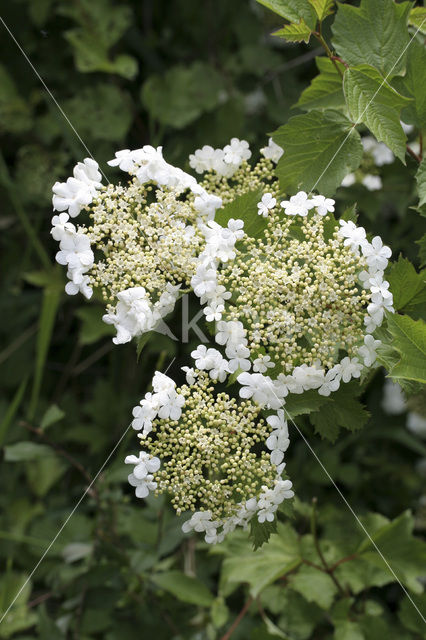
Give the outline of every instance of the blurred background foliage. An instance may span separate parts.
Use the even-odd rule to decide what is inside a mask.
[[[305,442],[293,431],[288,467],[298,497],[292,519],[283,513],[278,536],[254,553],[244,531],[212,551],[199,539],[185,537],[168,504],[161,498],[138,502],[127,485],[123,458],[137,448],[134,434],[128,430],[131,408],[145,393],[154,370],[170,368],[177,377],[197,336],[191,332],[189,345],[157,334],[136,362],[134,346],[112,347],[110,328],[101,322],[102,305],[63,295],[64,275],[54,267],[55,246],[49,237],[52,183],[67,178],[74,163],[87,155],[76,132],[111,180],[115,173],[104,164],[119,149],[162,144],[168,161],[188,169],[187,154],[203,144],[222,146],[234,135],[248,140],[254,152],[266,143],[268,133],[287,121],[293,105],[316,72],[314,58],[322,52],[314,45],[289,45],[268,35],[279,25],[275,16],[249,0],[142,0],[15,0],[2,7],[4,20],[70,120],[69,124],[1,23],[0,56],[0,233],[1,256],[0,443],[2,447],[0,539],[0,609],[4,611],[26,583],[0,628],[0,638],[56,640],[61,638],[121,640],[149,637],[161,639],[264,639],[268,638],[358,640],[426,638],[423,620],[385,567]],[[419,575],[426,576],[426,546],[419,540],[426,528],[424,487],[426,448],[423,440],[406,429],[406,412],[391,417],[382,408],[384,375],[379,369],[364,396],[370,417],[362,433],[343,433],[334,445],[318,438],[303,418],[299,424],[318,456],[378,542],[419,609],[426,611]],[[362,223],[419,266],[416,241],[424,232],[424,221],[414,209],[411,159],[406,168],[398,161],[381,168],[383,190],[372,193],[360,185],[338,190],[337,199],[341,208],[357,201]],[[27,583],[30,573],[53,538],[48,554]],[[97,479],[80,503],[81,494]]]

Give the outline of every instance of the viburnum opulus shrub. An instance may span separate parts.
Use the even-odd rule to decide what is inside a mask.
[[[200,301],[214,346],[200,344],[185,367],[186,383],[178,388],[174,380],[157,370],[151,389],[134,409],[132,427],[139,432],[140,453],[127,456],[125,462],[134,467],[128,479],[138,498],[166,492],[178,514],[188,513],[182,529],[204,532],[206,542],[217,543],[238,526],[246,527],[254,517],[260,523],[274,521],[279,504],[293,497],[292,483],[285,475],[285,455],[290,443],[287,422],[293,418],[286,405],[292,396],[314,391],[325,399],[352,380],[365,377],[376,362],[376,352],[382,342],[374,336],[388,314],[394,313],[392,293],[384,274],[392,252],[377,235],[369,240],[365,229],[355,224],[352,210],[336,220],[334,199],[302,191],[284,198],[274,169],[285,151],[270,139],[256,164],[250,164],[251,152],[246,141],[234,138],[221,150],[206,145],[190,156],[189,162],[199,179],[164,161],[161,147],[119,151],[111,162],[130,176],[124,184],[103,185],[97,164],[89,158],[77,165],[67,183],[54,183],[53,207],[59,212],[53,219],[52,236],[60,243],[56,260],[67,267],[67,294],[83,293],[89,299],[94,289],[103,297],[107,310],[102,319],[116,328],[115,344],[125,343],[155,329],[173,309],[178,298],[191,290]]]

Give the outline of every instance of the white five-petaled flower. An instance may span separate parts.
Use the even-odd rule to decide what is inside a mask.
[[[276,204],[276,198],[273,197],[271,193],[267,193],[262,196],[261,201],[257,204],[258,210],[258,214],[264,217],[268,216],[270,210],[274,208]]]
[[[229,344],[234,345],[247,344],[247,340],[245,337],[246,331],[241,321],[231,321],[227,322],[222,320],[217,323],[217,330],[215,338],[217,343],[221,345],[227,345]]]
[[[267,355],[260,354],[253,362],[253,371],[260,373],[265,373],[268,368],[275,368],[275,363],[271,360],[271,356]]]
[[[284,153],[284,149],[274,142],[272,138],[269,138],[268,143],[266,147],[260,149],[260,153],[267,159],[269,159],[276,164]]]
[[[362,358],[366,367],[371,367],[374,363],[377,356],[376,352],[377,348],[381,345],[381,341],[376,339],[371,335],[366,335],[364,338],[364,345],[359,348],[358,351],[359,356]]]
[[[379,236],[375,236],[370,243],[366,243],[362,245],[362,250],[363,254],[366,258],[367,263],[370,268],[374,270],[384,270],[388,263],[388,258],[390,258],[392,254],[391,249],[387,246],[385,246]]]
[[[367,242],[365,229],[362,227],[358,227],[351,221],[339,220],[340,227],[339,231],[339,235],[345,238],[344,243],[345,246],[349,246],[354,253],[358,253],[358,248],[364,246]]]
[[[356,357],[354,358],[344,357],[340,363],[341,371],[341,376],[344,383],[348,382],[353,378],[358,378],[360,377],[363,366]]]
[[[321,216],[325,216],[329,212],[335,212],[335,201],[322,195],[317,195],[312,198],[317,212]]]
[[[308,213],[315,205],[314,201],[308,197],[305,191],[301,191],[296,194],[292,196],[289,201],[282,201],[280,204],[283,209],[287,215],[296,215],[307,216]]]
[[[244,140],[240,140],[234,137],[231,140],[229,144],[225,146],[223,150],[224,154],[224,162],[231,164],[240,164],[242,161],[247,160],[251,157],[251,153],[248,142]]]

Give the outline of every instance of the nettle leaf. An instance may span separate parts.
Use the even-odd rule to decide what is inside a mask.
[[[425,75],[419,70],[426,68],[426,51],[424,45],[414,38],[407,50],[407,68],[405,76],[402,78],[398,77],[394,79],[393,84],[397,90],[408,97],[414,100],[403,109],[402,115],[404,121],[414,124],[421,129],[426,127],[426,80]],[[426,23],[426,13],[425,15],[425,25]]]
[[[416,174],[417,190],[419,198],[419,205],[420,207],[426,204],[426,156],[420,164]]]
[[[405,70],[405,55],[401,55],[409,41],[409,34],[407,28],[408,15],[412,6],[410,2],[397,3],[392,0],[362,0],[359,8],[348,4],[339,4],[337,13],[332,27],[333,37],[332,43],[339,55],[350,65],[358,65],[364,63],[371,65],[380,71],[384,75],[390,74],[397,75]]]
[[[261,4],[280,16],[293,23],[299,23],[302,19],[312,31],[315,28],[316,22],[316,13],[308,0],[256,0]]]
[[[164,75],[153,75],[146,80],[141,91],[141,99],[153,119],[176,129],[183,128],[195,120],[203,113],[211,110],[218,106],[226,88],[222,77],[212,66],[202,62],[197,62],[188,67],[180,66],[171,67]]]
[[[292,23],[283,27],[281,30],[275,31],[272,35],[282,38],[289,42],[303,42],[308,43],[310,39],[312,32],[311,28],[307,25],[302,18],[298,23]]]
[[[291,577],[289,584],[291,588],[298,592],[309,602],[313,602],[324,609],[329,609],[337,592],[337,588],[329,575],[311,566],[302,565],[297,574]]]
[[[249,235],[256,238],[262,235],[267,225],[267,221],[263,216],[259,215],[257,205],[260,201],[263,195],[264,189],[256,189],[258,190],[248,192],[238,196],[233,200],[217,211],[215,219],[219,224],[226,227],[229,219],[241,219],[244,223],[244,231]]]
[[[413,8],[410,12],[408,21],[409,25],[413,26],[417,29],[419,29],[420,33],[426,34],[426,7],[417,6]]]
[[[294,106],[303,110],[308,111],[315,109],[323,110],[330,109],[340,109],[346,106],[343,90],[342,78],[332,61],[325,57],[316,57],[316,63],[320,73],[312,81],[310,85],[302,93],[299,100]],[[339,68],[344,72],[346,68],[340,62],[336,62]]]
[[[316,431],[322,438],[326,438],[334,442],[338,435],[340,428],[345,428],[351,431],[354,431],[362,428],[368,420],[369,414],[356,397],[362,392],[362,389],[356,380],[346,384],[342,384],[339,390],[331,394],[317,412],[311,413],[309,417]]]
[[[277,522],[275,518],[272,522],[265,521],[264,523],[259,523],[255,516],[250,522],[250,537],[253,543],[253,550],[255,551],[268,541],[273,533],[277,533]]]
[[[334,0],[309,0],[311,5],[313,6],[316,13],[319,21],[323,21],[326,17],[334,12]]]
[[[396,519],[382,527],[371,536],[373,540],[397,576],[406,586],[417,594],[422,593],[423,589],[419,580],[426,562],[426,543],[413,536],[414,519],[410,511],[405,511]],[[362,558],[392,575],[388,567],[376,550],[370,539],[365,539],[358,550]]]
[[[168,571],[152,575],[150,578],[157,586],[167,591],[183,602],[208,607],[212,605],[214,598],[212,594],[204,583],[195,578],[186,575],[178,570],[173,571]]]
[[[343,179],[349,173],[357,169],[361,162],[363,151],[360,136],[348,119],[337,111],[322,112],[313,110],[308,113],[292,117],[287,124],[276,130],[272,135],[274,141],[286,150],[279,161],[275,172],[279,180],[281,188],[286,192],[293,193],[302,189],[308,192],[315,189],[325,195],[333,195]]]
[[[426,384],[426,323],[421,319],[416,321],[406,315],[402,316],[392,314],[387,316],[388,328],[392,337],[391,344],[392,348],[398,352],[399,360],[389,368],[389,372],[390,376],[395,379],[403,379],[410,380]]]
[[[301,561],[298,535],[289,524],[277,523],[277,535],[272,535],[267,545],[263,546],[254,553],[246,533],[241,531],[234,534],[213,552],[226,555],[222,565],[221,588],[228,592],[242,583],[248,583],[253,597],[257,597],[262,590],[278,578],[285,575],[300,565]]]
[[[376,69],[369,65],[358,65],[360,66],[348,68],[345,72],[343,85],[345,97],[350,114],[357,124],[362,122],[370,129],[379,142],[384,142],[405,165],[406,141],[406,136],[400,123],[400,113],[402,108],[408,104],[410,99],[400,94],[390,86]]]
[[[426,301],[426,271],[417,273],[413,265],[407,259],[400,256],[397,262],[393,264],[387,276],[393,296],[393,305],[396,311],[402,310],[407,314],[425,311]]]

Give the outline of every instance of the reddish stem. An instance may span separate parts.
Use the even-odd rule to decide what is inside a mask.
[[[249,597],[238,615],[231,626],[225,634],[224,634],[220,640],[229,640],[229,639],[244,617],[253,601],[253,597]]]

